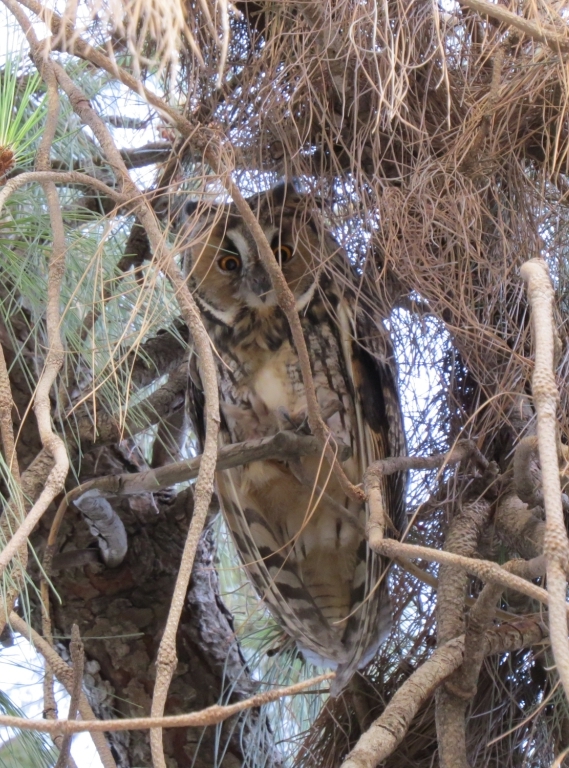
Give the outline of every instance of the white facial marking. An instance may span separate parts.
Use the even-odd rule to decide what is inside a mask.
[[[317,283],[315,279],[307,290],[296,299],[296,308],[299,313],[309,304],[313,297]]]
[[[232,229],[227,231],[228,238],[232,241],[240,255],[243,261],[247,260],[250,256],[250,248],[248,243],[245,237],[236,229]]]
[[[198,298],[198,302],[202,305],[215,317],[226,325],[232,325],[235,321],[237,313],[237,308],[225,311],[219,309],[215,307],[208,302],[200,295]]]

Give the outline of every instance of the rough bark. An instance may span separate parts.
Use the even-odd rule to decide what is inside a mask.
[[[149,713],[155,674],[154,662],[161,636],[193,507],[191,491],[184,491],[173,504],[157,510],[152,496],[144,495],[123,500],[118,510],[128,533],[129,545],[127,557],[119,568],[109,569],[94,558],[86,564],[55,572],[54,581],[61,600],[51,599],[54,636],[70,637],[72,623],[77,623],[85,644],[87,692],[98,717],[138,717]],[[220,597],[217,575],[213,566],[214,544],[212,532],[208,530],[203,536],[178,636],[178,668],[169,692],[166,715],[194,711],[217,702],[223,690],[232,686],[231,701],[252,694],[255,690],[234,635],[231,617]],[[197,768],[210,768],[215,765],[236,768],[243,763],[243,747],[253,735],[256,719],[259,732],[254,734],[269,765],[274,765],[269,726],[255,718],[244,733],[235,719],[224,724],[220,736],[216,729],[177,729],[165,732],[166,755],[172,768],[193,765]],[[150,764],[148,732],[113,733],[109,740],[119,767],[124,768]],[[69,561],[73,551],[88,549],[95,541],[78,511],[72,506],[68,511],[60,535],[60,541]],[[34,545],[41,555],[50,524],[47,519],[36,534]],[[66,654],[67,640],[59,642],[59,650]]]

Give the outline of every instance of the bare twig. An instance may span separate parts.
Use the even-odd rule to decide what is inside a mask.
[[[414,469],[434,469],[472,459],[483,469],[488,468],[488,462],[472,441],[461,441],[445,454],[440,454],[427,457],[416,457],[412,456],[392,457],[375,462],[369,466],[364,475],[364,486],[370,510],[369,518],[367,526],[370,545],[377,544],[382,541],[386,522],[386,510],[384,510],[383,494],[381,488],[382,478],[389,475]]]
[[[54,50],[60,50],[71,53],[88,61],[117,78],[132,91],[137,94],[142,93],[147,101],[158,110],[160,114],[168,119],[185,136],[191,136],[197,129],[179,113],[177,109],[170,107],[166,102],[144,86],[139,80],[102,53],[80,38],[71,22],[35,0],[23,0],[21,4],[42,19],[55,35]],[[61,38],[58,42],[57,37],[62,31],[65,35],[65,43]]]
[[[198,474],[202,459],[200,455],[193,458],[137,473],[128,473],[120,475],[109,475],[89,481],[74,489],[67,496],[68,501],[90,489],[97,489],[105,496],[123,496],[148,492],[154,492],[166,487],[195,478]],[[221,447],[217,455],[217,471],[233,468],[250,462],[268,459],[285,461],[304,456],[321,454],[320,441],[316,438],[285,431],[269,437]],[[349,447],[339,446],[339,458],[343,461],[349,457]]]
[[[549,606],[549,623],[553,654],[566,695],[569,699],[569,642],[567,630],[567,583],[566,576],[569,566],[569,543],[563,515],[557,446],[557,409],[559,397],[554,374],[554,354],[553,291],[547,266],[542,259],[534,259],[524,264],[521,273],[527,284],[528,297],[532,310],[535,356],[535,367],[532,382],[532,388],[537,416],[537,433],[546,521],[544,541],[544,554],[547,564],[547,590],[550,597]]]
[[[515,29],[531,38],[547,45],[556,52],[564,52],[569,50],[569,36],[560,35],[555,29],[548,28],[541,24],[537,24],[509,11],[504,6],[483,0],[459,0],[461,5],[475,11],[481,15],[490,17]]]
[[[73,685],[69,705],[68,722],[76,720],[80,701],[82,686],[84,667],[84,648],[81,639],[78,626],[73,623],[71,633],[70,651],[73,670]],[[61,745],[60,752],[55,768],[67,768],[71,761],[70,752],[72,738],[72,734],[64,734]]]
[[[39,170],[23,173],[11,179],[5,184],[0,192],[0,212],[6,202],[13,193],[27,184],[34,183],[39,183],[43,185],[48,183],[77,184],[91,186],[112,199],[119,205],[124,205],[129,201],[126,197],[97,179],[81,172],[74,171],[60,172],[49,170]]]
[[[71,734],[87,731],[94,735],[112,731],[145,730],[156,728],[196,727],[214,725],[248,709],[259,707],[287,696],[293,696],[334,678],[335,673],[326,673],[292,685],[263,692],[241,701],[226,706],[214,705],[198,712],[163,717],[129,718],[110,720],[96,720],[92,712],[87,717],[84,703],[86,699],[83,693],[79,710],[82,720],[78,721],[60,720],[56,722],[38,721],[16,717],[0,717],[0,726],[14,727],[47,733],[60,732],[64,734]],[[50,664],[54,663],[53,654],[60,663],[53,666],[58,677],[71,694],[73,679],[73,672],[42,639],[15,614],[10,614],[10,622],[15,629],[26,637],[30,637],[40,653],[45,654]],[[116,768],[114,761],[110,763],[103,762],[105,767],[110,766]],[[61,664],[65,669],[64,673],[61,668]]]
[[[483,581],[498,584],[504,587],[516,590],[544,604],[548,605],[549,599],[547,591],[505,570],[499,565],[492,561],[470,558],[443,551],[436,550],[429,547],[414,545],[396,541],[392,539],[384,539],[378,543],[370,544],[375,551],[393,559],[402,556],[410,558],[419,558],[429,562],[436,562],[465,570]]]

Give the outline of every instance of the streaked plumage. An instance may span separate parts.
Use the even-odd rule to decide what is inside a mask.
[[[218,473],[218,489],[224,513],[251,580],[277,620],[310,659],[338,668],[339,686],[371,658],[390,627],[390,609],[385,578],[379,583],[386,564],[367,549],[365,538],[366,508],[346,496],[325,459],[307,456],[295,462],[263,461]],[[374,460],[406,451],[392,349],[387,332],[368,295],[332,236],[321,231],[304,204],[306,200],[284,184],[249,200],[281,265],[287,281],[295,296],[310,356],[318,400],[324,418],[337,442],[350,446],[353,455],[342,464],[352,483],[361,484],[365,468]],[[255,243],[234,207],[224,206],[196,219],[193,203],[189,205],[191,245],[186,255],[186,270],[218,356],[218,372],[222,414],[221,439],[224,444],[262,437],[287,429],[306,430],[306,401],[298,361],[286,319],[278,307],[268,277],[259,260]],[[404,510],[404,477],[395,475],[385,482],[386,503],[395,530],[402,529]],[[198,361],[191,360],[190,414],[198,439],[204,439],[203,404]]]

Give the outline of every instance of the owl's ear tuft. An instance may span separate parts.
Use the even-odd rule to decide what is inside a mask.
[[[284,181],[271,189],[269,193],[270,200],[274,206],[295,205],[299,203],[302,197],[297,191],[291,182]]]

